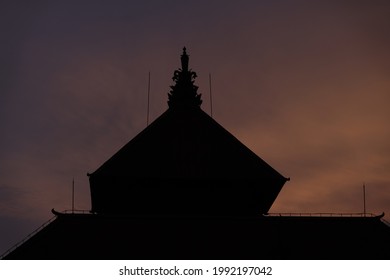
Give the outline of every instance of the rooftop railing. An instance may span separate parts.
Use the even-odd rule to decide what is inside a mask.
[[[0,259],[2,259],[11,252],[13,251],[24,243],[31,238],[38,232],[52,222],[56,217],[55,215],[48,220],[29,234],[24,238],[9,249],[2,254],[0,255]]]
[[[73,209],[75,210],[69,210],[57,211],[58,213],[65,214],[94,214],[89,210],[79,210]]]
[[[269,213],[264,215],[265,216],[292,217],[379,217],[382,222],[387,226],[390,227],[390,222],[383,218],[384,217],[384,213],[378,215],[371,213]]]
[[[376,215],[372,213],[334,213],[326,212],[322,213],[323,212],[319,213],[270,213],[263,215],[266,216],[274,216],[293,217],[376,217],[381,215]]]
[[[57,216],[55,215],[52,217],[29,234],[24,238],[9,249],[2,254],[0,255],[0,259],[2,259],[11,252],[13,251],[24,243],[31,238],[38,232],[44,228],[54,220]],[[93,214],[88,210],[79,210],[73,209],[75,210],[66,210],[58,212],[56,213],[71,214]]]

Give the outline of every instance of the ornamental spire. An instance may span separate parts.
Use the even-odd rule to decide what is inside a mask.
[[[186,52],[186,48],[184,46],[183,51],[181,58],[181,64],[182,68],[174,71],[173,81],[175,82],[175,85],[171,86],[171,90],[168,94],[168,104],[170,108],[177,106],[183,106],[198,107],[202,104],[201,95],[197,93],[198,87],[194,83],[196,76],[197,78],[197,73],[188,68],[189,62],[189,57]]]
[[[188,71],[189,56],[187,55],[186,51],[186,47],[184,47],[183,50],[183,54],[181,56],[181,60],[182,70],[184,71]]]

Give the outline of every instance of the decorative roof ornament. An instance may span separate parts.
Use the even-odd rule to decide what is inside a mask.
[[[171,86],[171,90],[168,94],[168,105],[170,108],[178,106],[184,106],[199,107],[202,102],[201,98],[201,94],[197,94],[198,86],[194,85],[194,82],[197,76],[196,72],[195,72],[188,68],[189,61],[189,57],[186,52],[186,48],[184,46],[183,51],[181,58],[181,65],[182,67],[174,71],[173,81],[175,82],[175,85]]]

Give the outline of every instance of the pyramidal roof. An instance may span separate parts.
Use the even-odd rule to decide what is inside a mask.
[[[181,57],[182,68],[174,72],[173,79],[175,83],[168,95],[168,109],[89,176],[92,200],[92,211],[104,213],[119,212],[138,215],[157,212],[171,215],[196,213],[204,215],[243,214],[266,213],[271,206],[287,179],[280,174],[220,125],[200,108],[202,102],[201,95],[197,93],[198,88],[194,83],[197,74],[188,68],[189,57],[184,47]]]

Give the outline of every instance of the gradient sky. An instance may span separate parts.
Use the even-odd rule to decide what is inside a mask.
[[[213,93],[213,117],[229,131],[283,175],[292,179],[286,183],[270,212],[331,212],[358,213],[363,211],[362,186],[366,185],[367,211],[377,214],[384,212],[390,220],[390,1],[121,1],[1,1],[0,11],[0,254],[52,217],[50,209],[62,210],[71,208],[71,189],[73,176],[75,181],[77,209],[90,209],[89,185],[86,173],[94,171],[104,162],[146,126],[146,116],[148,72],[151,71],[151,94],[150,117],[152,121],[167,109],[167,95],[174,70],[180,66],[181,47],[186,46],[190,55],[190,67],[198,73],[197,85],[203,96],[203,110],[210,113],[208,74],[212,73]]]

